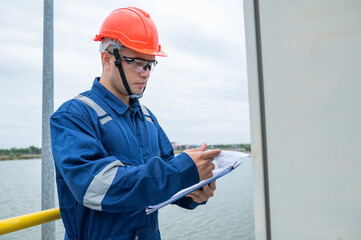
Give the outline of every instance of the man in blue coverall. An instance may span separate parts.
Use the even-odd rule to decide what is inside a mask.
[[[156,240],[160,239],[157,211],[146,216],[145,208],[150,205],[155,205],[168,199],[177,192],[212,176],[213,165],[211,161],[221,150],[206,150],[206,143],[195,149],[188,150],[175,157],[170,142],[151,111],[139,103],[139,98],[143,95],[150,73],[156,65],[155,56],[167,56],[160,49],[157,30],[148,13],[138,8],[119,8],[112,12],[105,20],[95,40],[101,42],[100,47],[103,72],[100,78],[96,78],[91,89],[64,103],[50,118],[52,147],[56,171],[56,177],[61,215],[66,230],[65,239],[119,239]],[[214,182],[174,202],[179,206],[193,210],[198,204],[203,204],[212,196],[215,189]]]

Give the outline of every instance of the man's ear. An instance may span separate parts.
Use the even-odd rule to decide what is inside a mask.
[[[108,70],[107,71],[111,70],[111,66],[112,66],[114,60],[113,59],[112,55],[105,51],[104,50],[101,54],[101,58],[104,70]]]

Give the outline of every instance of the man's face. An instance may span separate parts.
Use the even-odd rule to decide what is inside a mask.
[[[127,81],[132,93],[137,95],[142,94],[144,89],[146,86],[150,73],[149,69],[140,72],[135,70],[134,64],[130,64],[123,60],[121,60],[124,73],[126,77]],[[129,96],[122,82],[120,74],[118,69],[114,63],[113,67],[113,71],[111,83],[113,89],[120,94],[124,96]],[[121,48],[120,55],[131,58],[138,58],[143,59],[149,61],[155,61],[155,56],[145,54],[137,52],[127,48]]]

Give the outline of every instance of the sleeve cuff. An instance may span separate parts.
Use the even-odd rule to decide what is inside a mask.
[[[193,200],[191,197],[186,197],[186,196],[182,198],[183,204],[184,204],[183,207],[187,209],[194,209],[198,206],[200,205],[204,205],[208,202],[207,201],[201,202],[203,203],[198,203],[194,201]]]
[[[183,189],[191,186],[198,183],[199,182],[199,178],[198,171],[195,164],[191,158],[190,159],[189,155],[184,152],[172,159],[170,162],[178,169],[182,176],[182,181]]]

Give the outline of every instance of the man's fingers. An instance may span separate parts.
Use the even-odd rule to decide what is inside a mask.
[[[192,195],[199,197],[202,197],[202,190],[196,190],[191,193],[189,194]]]
[[[209,186],[212,190],[213,191],[217,190],[216,189],[216,181],[214,181],[210,183]]]
[[[204,142],[202,145],[196,148],[188,149],[185,151],[202,151],[202,152],[206,150],[207,146],[206,142],[205,144]]]
[[[193,196],[200,197],[199,195],[200,194],[196,192],[199,190],[192,192],[186,196],[190,195],[188,196],[192,196],[195,197]]]
[[[211,183],[202,187],[202,188],[191,193],[185,196],[190,197],[194,200],[194,201],[200,203],[208,200],[209,198],[214,196],[215,185],[215,181]]]
[[[192,193],[190,193],[185,196],[187,197],[192,197],[192,199],[195,195]]]
[[[212,158],[220,154],[221,150],[219,149],[214,149],[216,150],[211,150],[205,151],[202,153],[203,157],[207,159],[214,159]]]
[[[197,190],[189,194],[190,198],[191,196],[193,200],[199,203],[203,202],[208,200],[208,196],[207,198],[206,196],[202,190]]]
[[[215,169],[215,164],[212,163],[214,162],[205,162],[202,166],[201,168],[205,171],[209,172]]]
[[[204,143],[199,147],[200,149],[200,151],[205,151],[207,149],[207,145],[208,144]]]
[[[213,171],[215,169],[215,165],[212,163],[210,163],[210,169]]]
[[[209,187],[211,186],[206,185],[202,187],[204,188],[203,189],[202,191],[205,196],[206,197],[208,198],[213,196],[214,195],[213,190]]]
[[[213,177],[213,173],[214,172],[210,171],[206,174],[205,179],[202,180],[208,179],[212,177]]]
[[[212,157],[203,157],[203,160],[209,161],[210,162],[214,160],[214,158]]]

